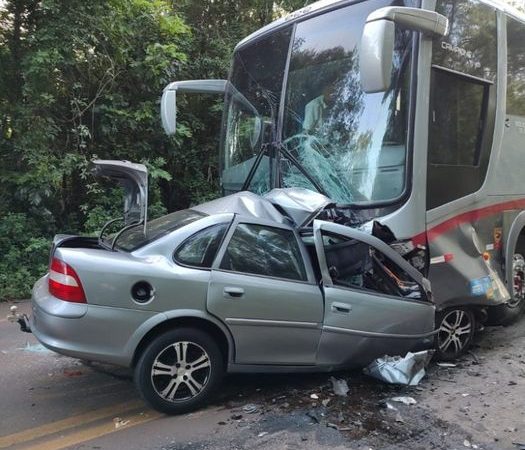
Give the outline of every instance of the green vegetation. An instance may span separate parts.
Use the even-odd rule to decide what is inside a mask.
[[[294,0],[199,1],[135,0],[6,0],[0,9],[0,299],[26,298],[34,281],[46,271],[50,241],[56,232],[93,233],[111,216],[117,215],[116,196],[100,188],[87,172],[89,161],[94,158],[123,159],[146,163],[151,171],[150,214],[157,215],[189,206],[217,195],[217,143],[219,134],[221,106],[217,99],[199,98],[180,103],[183,113],[179,116],[180,130],[174,138],[165,137],[160,126],[159,101],[163,87],[173,79],[226,78],[233,46],[243,37],[288,10],[296,9],[309,2]]]

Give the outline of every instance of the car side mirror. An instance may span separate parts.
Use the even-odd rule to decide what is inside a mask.
[[[162,124],[166,134],[171,135],[176,134],[176,121],[177,111],[176,100],[177,92],[186,93],[213,94],[225,94],[228,82],[225,80],[212,79],[210,80],[191,80],[172,82],[164,89],[161,101],[161,114]]]
[[[383,92],[389,89],[391,82],[391,75],[393,63],[393,57],[395,42],[395,31],[397,25],[432,36],[445,36],[448,31],[448,18],[436,12],[417,8],[403,7],[385,7],[372,12],[367,18],[361,39],[360,62],[360,74],[362,89],[367,93]]]

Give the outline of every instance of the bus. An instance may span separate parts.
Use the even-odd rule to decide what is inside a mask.
[[[244,190],[264,194],[274,188],[300,187],[324,194],[337,205],[331,220],[379,234],[431,280],[436,308],[436,350],[441,358],[454,359],[468,349],[476,332],[486,324],[507,324],[518,319],[525,308],[525,183],[522,178],[525,165],[525,17],[505,4],[487,0],[322,0],[271,23],[242,40],[235,48],[228,80],[175,81],[165,88],[161,103],[162,124],[169,135],[176,131],[176,94],[201,93],[224,95],[224,106],[221,145],[221,184],[224,195]]]

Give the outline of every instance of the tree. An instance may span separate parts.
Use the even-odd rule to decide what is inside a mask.
[[[33,282],[45,269],[51,237],[55,232],[92,233],[110,216],[118,214],[117,196],[99,188],[88,174],[89,161],[94,157],[142,161],[148,164],[151,176],[150,215],[180,209],[217,195],[217,147],[220,134],[221,99],[205,98],[181,99],[179,133],[171,139],[165,136],[160,125],[159,102],[162,88],[175,79],[226,78],[233,48],[245,36],[287,11],[304,6],[304,0],[191,1],[145,0],[7,0],[0,5],[0,232],[0,298],[26,296]]]
[[[0,214],[16,233],[16,238],[10,245],[9,240],[0,242],[1,254],[9,254],[10,247],[29,248],[32,238],[46,237],[40,252],[42,262],[46,260],[48,240],[55,231],[92,231],[107,217],[111,199],[94,191],[87,175],[88,162],[94,157],[143,161],[150,166],[153,177],[153,187],[150,193],[154,209],[163,210],[155,180],[170,177],[161,167],[165,164],[161,155],[172,145],[160,130],[158,112],[159,94],[166,83],[176,76],[186,56],[181,49],[190,32],[166,1],[160,0],[59,1],[8,0],[1,14],[0,43],[1,88],[0,115],[3,131],[0,143]],[[23,252],[0,262],[0,273],[8,273],[7,265],[28,269],[30,281],[36,274],[36,265],[26,266]],[[0,298],[12,291],[8,281],[0,279]]]

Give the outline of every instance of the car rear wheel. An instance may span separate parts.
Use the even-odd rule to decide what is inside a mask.
[[[445,360],[454,360],[466,352],[469,348],[472,342],[475,333],[476,321],[474,313],[468,308],[459,307],[448,309],[437,315],[438,321],[439,331],[436,337],[436,355],[438,359]]]
[[[169,414],[178,414],[188,412],[197,408],[207,401],[222,379],[224,372],[224,366],[222,354],[218,346],[208,334],[197,329],[187,328],[182,328],[164,333],[153,340],[145,350],[138,361],[135,370],[135,382],[139,391],[148,404],[157,410]]]

